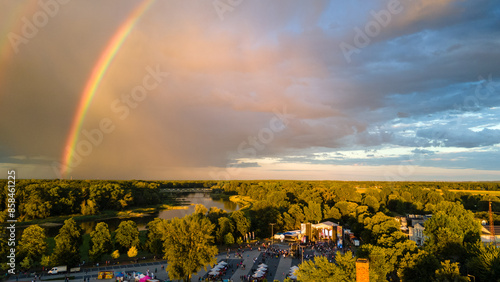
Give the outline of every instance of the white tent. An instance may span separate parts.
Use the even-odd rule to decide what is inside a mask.
[[[259,267],[264,266],[268,267],[267,266],[267,265],[263,263],[262,263],[258,265]]]
[[[264,273],[260,272],[258,272],[253,275],[252,276],[256,278],[263,277],[264,275]]]
[[[212,275],[218,275],[219,273],[219,271],[213,269],[207,274]]]
[[[227,265],[227,262],[223,261],[222,261],[217,264],[219,265],[223,265],[223,266]]]
[[[221,265],[217,265],[213,267],[213,270],[219,270],[225,267]]]

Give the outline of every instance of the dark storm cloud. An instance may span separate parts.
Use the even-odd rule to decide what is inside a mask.
[[[362,29],[374,18],[372,13],[387,9],[387,1],[364,2],[298,1],[288,4],[264,1],[245,1],[220,17],[212,2],[156,1],[131,31],[106,73],[86,116],[82,130],[98,129],[100,119],[109,118],[116,127],[71,173],[76,177],[129,178],[145,176],[160,178],[192,174],[199,178],[208,178],[206,172],[196,174],[196,168],[222,167],[237,163],[246,168],[262,168],[258,160],[266,157],[305,164],[328,163],[328,158],[351,165],[361,163],[370,165],[395,164],[408,156],[389,156],[385,162],[376,152],[368,151],[366,160],[346,158],[340,151],[358,148],[371,150],[389,146],[409,147],[416,154],[431,155],[431,146],[474,148],[497,145],[498,131],[493,124],[500,123],[498,115],[500,70],[496,62],[500,61],[500,47],[497,39],[500,35],[499,6],[495,1],[401,1],[402,11],[391,16],[390,22],[348,61],[339,46],[343,41],[352,45],[357,26]],[[69,129],[83,88],[97,59],[110,38],[138,2],[109,1],[98,5],[84,1],[70,1],[26,44],[20,45],[19,51],[0,66],[5,70],[0,88],[0,155],[2,163],[42,165],[33,158],[45,159],[43,173],[47,171],[48,161],[61,159]],[[149,91],[145,99],[128,108],[130,114],[122,120],[111,105],[117,100],[124,105],[123,98],[142,82],[147,68],[156,66],[169,74],[158,87]],[[250,160],[240,161],[248,156],[240,154],[241,144],[257,140],[271,131],[270,142],[261,142]],[[287,121],[284,130],[272,131],[272,120],[279,116]],[[0,35],[8,34],[10,23],[0,19]],[[476,163],[472,153],[461,166],[473,168]],[[38,8],[15,16],[31,18]],[[24,3],[7,2],[12,10]],[[491,155],[499,154],[497,147],[491,147]],[[454,163],[442,161],[433,163],[439,166]],[[320,152],[325,152],[324,160],[316,160]],[[8,9],[0,11],[0,16],[8,14]]]
[[[459,147],[470,148],[495,145],[500,143],[500,130],[494,130],[486,129],[476,132],[469,130],[465,130],[462,128],[454,127],[440,126],[428,129],[424,129],[417,131],[417,136],[427,138],[438,144],[435,145],[441,145],[451,147]]]

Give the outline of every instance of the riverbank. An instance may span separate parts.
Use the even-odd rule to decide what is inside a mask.
[[[62,225],[66,219],[73,218],[77,222],[102,220],[113,219],[117,218],[122,219],[148,216],[164,210],[169,210],[188,209],[190,205],[179,205],[160,204],[152,206],[137,208],[133,208],[126,210],[122,211],[118,211],[108,210],[99,212],[99,214],[91,215],[74,214],[70,215],[59,216],[55,216],[42,219],[36,219],[28,221],[18,222],[18,226],[24,226],[36,224],[41,226],[45,226],[47,227],[51,226]]]
[[[252,209],[254,200],[253,200],[248,196],[246,196],[234,195],[229,197],[229,200],[239,205],[240,206],[240,210],[244,211],[245,210]]]

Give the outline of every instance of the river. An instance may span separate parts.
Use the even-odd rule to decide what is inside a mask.
[[[78,222],[84,231],[84,233],[89,233],[93,231],[98,222],[107,222],[110,231],[115,231],[122,220],[132,220],[136,222],[139,230],[145,230],[148,223],[156,218],[169,219],[176,217],[183,217],[194,212],[194,208],[196,204],[203,204],[208,210],[211,207],[216,207],[224,210],[228,212],[231,212],[239,209],[239,205],[228,200],[218,199],[217,200],[210,197],[210,194],[206,193],[179,193],[180,197],[178,199],[188,208],[184,209],[163,210],[153,214],[141,217],[123,218],[115,218],[87,221],[80,221]],[[55,237],[58,233],[59,230],[62,225],[58,225],[56,226],[44,226],[48,237]]]

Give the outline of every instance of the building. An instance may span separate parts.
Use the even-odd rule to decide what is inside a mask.
[[[488,225],[482,225],[481,233],[480,238],[481,236],[481,240],[484,244],[488,244],[493,243],[493,237],[490,231],[490,226]],[[494,226],[495,238],[496,244],[499,245],[500,245],[500,226]]]
[[[424,224],[425,226],[425,221],[426,221],[433,215],[417,215],[411,214],[407,216],[407,227],[404,228],[407,229],[408,238],[413,241],[419,246],[422,246],[424,243],[426,238],[423,233],[425,229]],[[403,226],[402,229],[403,231]]]
[[[317,224],[305,223],[301,223],[301,237],[307,236],[308,240],[312,241],[323,240],[331,240],[336,241],[340,248],[343,244],[343,235],[342,226],[335,223],[329,221],[325,221]]]
[[[425,229],[425,228],[422,223],[417,222],[416,224],[408,228],[408,233],[409,239],[415,242],[418,246],[422,246],[424,243],[426,238],[423,233],[423,232]]]

